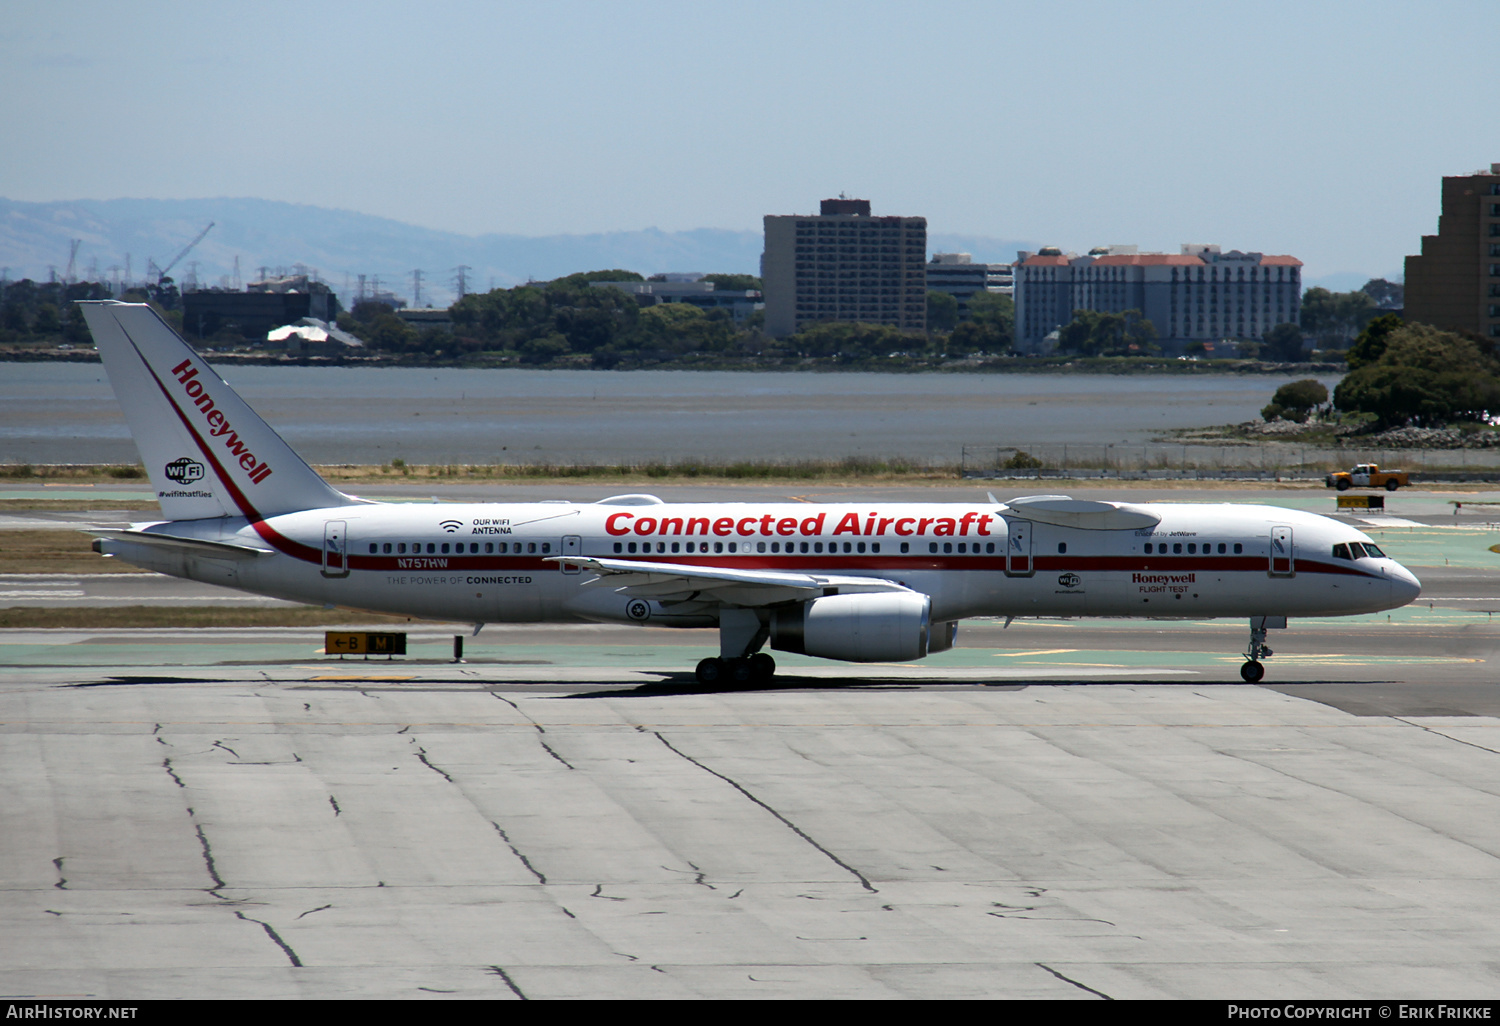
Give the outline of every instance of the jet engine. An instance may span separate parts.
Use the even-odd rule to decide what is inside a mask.
[[[770,623],[770,645],[773,649],[852,662],[912,661],[951,647],[958,623],[949,621],[933,624],[930,620],[931,599],[926,595],[912,592],[880,592],[823,596],[794,607],[774,610]]]

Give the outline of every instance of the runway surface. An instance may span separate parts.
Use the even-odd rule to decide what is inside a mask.
[[[596,626],[487,627],[452,663],[452,629],[414,625],[406,660],[342,660],[323,655],[321,630],[0,631],[0,952],[0,994],[111,997],[917,997],[1494,998],[1500,987],[1500,706],[1495,533],[1482,516],[1453,518],[1434,496],[1417,497],[1372,533],[1425,580],[1421,603],[1380,616],[1297,622],[1273,634],[1264,686],[1239,683],[1243,622],[966,621],[956,649],[911,665],[858,667],[780,654],[777,681],[756,691],[703,689],[691,666],[716,647],[714,633]],[[0,599],[7,604],[145,602],[182,582],[73,575],[82,596]],[[48,590],[5,580],[0,590]]]

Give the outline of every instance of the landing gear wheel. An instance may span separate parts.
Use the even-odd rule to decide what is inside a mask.
[[[749,659],[739,658],[728,661],[728,677],[737,685],[743,685],[751,683],[754,679],[753,669]]]
[[[700,684],[709,685],[719,683],[726,674],[727,667],[723,660],[716,658],[705,658],[698,663],[695,671],[697,680]]]
[[[1248,683],[1257,683],[1263,679],[1265,671],[1264,665],[1258,661],[1250,660],[1243,664],[1240,671],[1244,681]]]
[[[769,681],[774,675],[776,667],[774,659],[765,653],[756,653],[750,657],[748,661],[752,674],[752,679],[759,684]]]

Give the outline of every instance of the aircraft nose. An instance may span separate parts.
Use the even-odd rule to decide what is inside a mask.
[[[1421,594],[1421,581],[1405,567],[1392,562],[1387,571],[1387,579],[1389,583],[1390,595],[1393,607],[1407,604],[1413,601]]]

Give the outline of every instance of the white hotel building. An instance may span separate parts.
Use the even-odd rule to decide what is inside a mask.
[[[1160,340],[1174,348],[1193,341],[1260,340],[1272,328],[1283,323],[1297,323],[1301,303],[1300,261],[1293,257],[1234,251],[1222,253],[1217,245],[1184,245],[1180,254],[1138,253],[1132,245],[1096,249],[1087,256],[1063,255],[1052,249],[1035,255],[1023,253],[1015,269],[1016,336],[1019,350],[1032,353],[1042,348],[1047,335],[1071,321],[1077,309],[1116,313],[1138,308],[1152,323]]]

